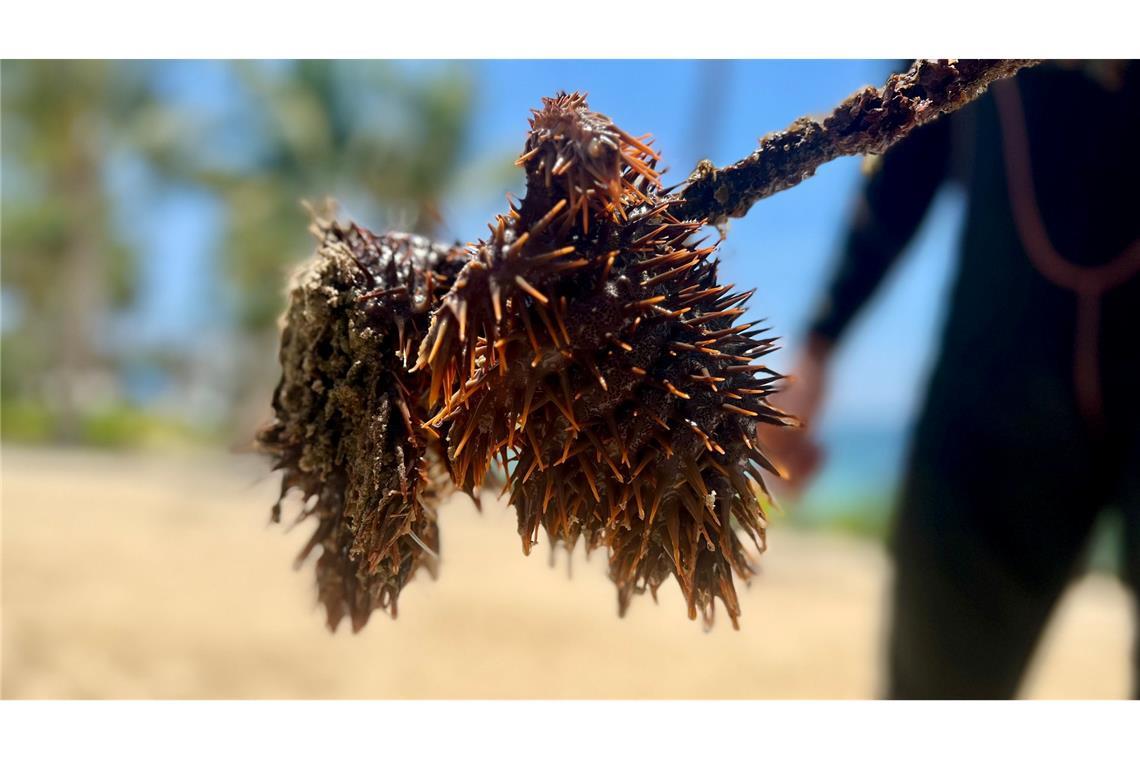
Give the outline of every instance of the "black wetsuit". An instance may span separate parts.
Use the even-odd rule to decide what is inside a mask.
[[[964,233],[939,354],[911,447],[891,542],[896,567],[889,645],[889,697],[1013,697],[1050,612],[1079,565],[1096,516],[1106,508],[1120,509],[1124,519],[1124,574],[1132,590],[1140,589],[1140,275],[1134,274],[1102,295],[1079,320],[1077,283],[1059,283],[1033,259],[1014,212],[1006,166],[1010,129],[1000,90],[918,131],[888,152],[864,186],[841,260],[812,330],[822,338],[836,341],[910,240],[939,186],[948,179],[961,180],[969,197]],[[1081,69],[1049,64],[1021,72],[1013,87],[1022,104],[1034,193],[1050,245],[1068,262],[1089,268],[1119,258],[1140,240],[1140,66],[1130,65],[1111,89]],[[1134,688],[1140,690],[1140,644],[1134,666]]]

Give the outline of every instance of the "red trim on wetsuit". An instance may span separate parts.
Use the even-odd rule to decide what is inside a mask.
[[[1096,430],[1103,425],[1103,398],[1100,377],[1099,338],[1100,304],[1104,294],[1126,282],[1140,272],[1140,239],[1136,240],[1114,259],[1098,266],[1080,266],[1066,260],[1053,246],[1043,222],[1034,187],[1026,122],[1016,81],[1008,80],[993,86],[992,91],[997,105],[1010,201],[1016,230],[1032,264],[1048,280],[1059,287],[1075,292],[1078,299],[1077,324],[1075,333],[1073,374],[1078,406],[1086,421]]]

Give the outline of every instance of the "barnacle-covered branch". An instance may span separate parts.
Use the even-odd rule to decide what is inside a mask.
[[[840,156],[881,153],[916,128],[962,106],[983,93],[992,82],[1011,76],[1036,61],[1023,59],[978,60],[958,59],[930,60],[919,59],[904,73],[892,75],[882,88],[867,87],[846,99],[823,121],[805,117],[796,120],[787,129],[764,136],[754,154],[720,170],[707,161],[700,163],[676,198],[680,201],[673,208],[674,215],[685,220],[705,219],[716,224],[728,217],[743,217],[756,201],[796,185],[814,174],[820,166]]]

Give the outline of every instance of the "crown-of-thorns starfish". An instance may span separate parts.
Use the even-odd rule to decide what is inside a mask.
[[[718,282],[713,246],[691,240],[702,224],[675,219],[660,192],[656,155],[646,138],[634,138],[600,114],[589,111],[584,96],[560,94],[536,110],[520,164],[526,169],[526,196],[491,225],[489,238],[473,245],[471,257],[435,313],[419,353],[417,370],[431,372],[431,404],[440,406],[428,424],[447,427],[447,452],[457,484],[468,490],[478,488],[496,457],[503,465],[525,552],[543,528],[553,542],[572,548],[581,538],[589,549],[605,546],[623,614],[634,594],[656,589],[671,575],[677,577],[691,616],[712,622],[715,598],[720,597],[735,627],[740,611],[732,575],[747,579],[753,571],[738,531],[764,549],[763,470],[778,471],[755,444],[756,424],[793,424],[766,400],[780,376],[757,361],[775,347],[754,322],[738,322],[750,295]]]
[[[452,489],[438,437],[422,423],[428,417],[426,376],[410,372],[415,349],[426,331],[430,312],[466,259],[465,250],[436,245],[416,236],[397,234],[377,236],[358,227],[318,221],[313,228],[320,241],[316,257],[295,274],[281,339],[280,358],[283,375],[273,397],[274,420],[257,434],[260,447],[274,456],[276,468],[283,470],[282,497],[295,488],[307,501],[298,521],[314,516],[319,524],[298,559],[299,564],[318,546],[322,547],[315,566],[319,597],[331,629],[347,615],[355,631],[363,627],[374,609],[383,609],[396,617],[398,594],[421,566],[435,576],[440,545],[435,508]],[[274,507],[274,520],[280,520],[281,500]]]

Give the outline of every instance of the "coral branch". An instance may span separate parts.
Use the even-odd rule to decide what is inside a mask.
[[[673,212],[678,218],[690,220],[705,219],[717,224],[727,217],[743,217],[755,202],[794,185],[813,175],[818,167],[840,156],[881,153],[916,128],[962,106],[979,96],[991,83],[1010,76],[1037,61],[1017,59],[983,60],[917,60],[906,73],[892,75],[881,89],[867,87],[846,99],[822,122],[802,116],[786,129],[763,137],[756,152],[730,166],[719,169],[702,160],[678,196]]]

